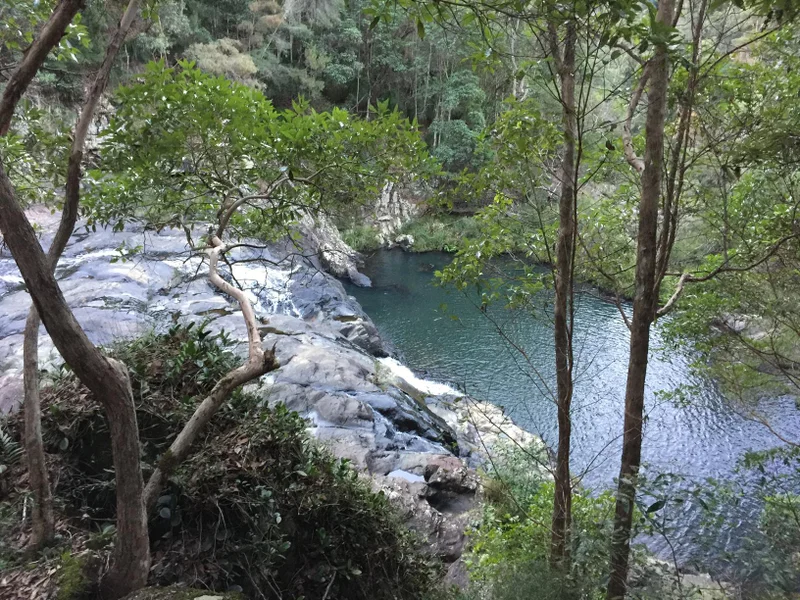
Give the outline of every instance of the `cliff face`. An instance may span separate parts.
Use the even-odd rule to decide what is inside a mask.
[[[411,200],[413,194],[410,188],[395,184],[388,181],[383,188],[369,216],[371,223],[376,229],[379,240],[382,245],[392,245],[398,232],[406,223],[419,214],[418,205]]]
[[[299,251],[295,245],[285,241],[258,249],[244,248],[232,256],[234,278],[249,292],[259,320],[265,347],[275,347],[282,367],[251,386],[270,406],[282,402],[305,417],[314,436],[339,456],[347,459],[393,498],[411,525],[429,538],[431,552],[451,563],[460,556],[464,543],[464,528],[480,486],[474,468],[484,460],[486,450],[507,442],[541,446],[540,440],[513,425],[496,407],[475,402],[445,385],[422,380],[389,356],[374,324],[336,278],[325,272],[317,254]],[[75,234],[57,270],[62,290],[91,339],[99,345],[169,325],[176,320],[207,321],[212,332],[224,329],[233,339],[246,340],[246,331],[237,306],[208,283],[202,257],[190,254],[182,232],[168,231],[157,233],[130,228],[116,234],[108,230]],[[1,253],[0,262],[0,405],[3,411],[13,410],[21,400],[22,334],[30,300],[9,254]],[[43,367],[61,362],[47,335],[41,335],[40,354]],[[49,243],[54,223],[43,213],[39,217],[45,246]],[[140,249],[125,260],[119,260],[121,247]]]

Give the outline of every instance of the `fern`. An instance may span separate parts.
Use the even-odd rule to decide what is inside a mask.
[[[11,436],[4,428],[0,427],[0,475],[10,468],[20,462],[22,457],[23,451],[21,445],[11,437]]]

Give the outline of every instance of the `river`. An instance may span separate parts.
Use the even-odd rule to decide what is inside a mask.
[[[452,384],[472,396],[503,406],[518,424],[542,436],[552,447],[556,438],[556,410],[552,399],[555,386],[552,323],[546,315],[534,316],[524,312],[493,309],[482,313],[467,295],[435,285],[434,271],[446,265],[451,257],[438,253],[415,254],[396,251],[378,251],[368,258],[364,271],[374,282],[371,288],[348,287],[348,292],[355,296],[406,364],[427,377]],[[673,473],[686,477],[687,485],[710,477],[726,481],[734,477],[737,463],[746,450],[759,450],[777,446],[777,440],[762,425],[738,415],[726,402],[715,383],[691,371],[689,355],[661,350],[659,327],[655,328],[647,379],[645,435],[643,457],[650,473]],[[582,486],[595,490],[611,488],[618,473],[629,334],[616,306],[591,293],[581,293],[576,300],[575,329],[576,379],[573,406],[573,472],[581,475]],[[687,503],[671,536],[681,559],[700,558],[692,541],[698,518],[698,508]],[[800,438],[800,414],[791,398],[780,398],[768,400],[764,407],[786,433]],[[753,521],[758,508],[746,501],[736,514],[728,514],[728,521]],[[685,403],[665,400],[659,392],[673,390],[688,385]],[[716,552],[736,544],[737,533],[720,532]],[[650,538],[648,545],[661,556],[667,554],[664,541]],[[524,350],[524,356],[512,344]]]

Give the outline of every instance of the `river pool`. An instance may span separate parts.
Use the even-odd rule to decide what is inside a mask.
[[[490,309],[488,316],[480,311],[469,296],[435,285],[434,271],[448,263],[449,255],[436,253],[415,254],[396,251],[378,251],[369,257],[364,271],[374,282],[371,288],[348,287],[408,367],[427,377],[454,385],[474,397],[503,406],[520,425],[540,435],[552,445],[556,439],[556,414],[552,392],[555,388],[552,325],[549,316]],[[647,380],[647,413],[643,458],[651,473],[668,472],[685,476],[689,482],[710,478],[732,479],[738,461],[746,450],[766,449],[777,445],[777,440],[761,425],[738,415],[725,401],[714,382],[691,372],[689,355],[661,351],[659,331],[656,326]],[[575,320],[576,381],[573,405],[573,472],[581,476],[582,484],[589,489],[610,488],[618,474],[629,334],[615,305],[588,291],[577,298]],[[784,431],[800,438],[800,414],[791,398],[769,399],[765,408]],[[697,508],[687,504],[673,537],[680,556],[686,560],[697,551],[690,540],[697,524]],[[684,384],[692,387],[683,404],[663,399],[659,392],[675,390]],[[754,518],[756,508],[746,502],[739,513],[729,515],[729,520],[742,521]],[[721,532],[716,551],[736,543],[736,530]],[[666,547],[660,540],[648,540],[652,549],[664,555]],[[522,347],[526,357],[511,345]]]

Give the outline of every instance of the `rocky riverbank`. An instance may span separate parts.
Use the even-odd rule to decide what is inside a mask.
[[[456,564],[464,545],[464,529],[480,489],[476,469],[486,458],[486,453],[504,443],[544,448],[541,440],[515,426],[498,408],[466,398],[447,385],[421,380],[389,355],[372,321],[336,279],[324,271],[318,255],[285,242],[258,248],[245,248],[233,256],[232,276],[248,291],[256,309],[265,346],[275,347],[282,367],[250,387],[271,404],[284,403],[307,418],[312,434],[338,456],[349,459],[402,509],[410,526],[427,536],[431,552],[448,562]],[[206,321],[211,331],[225,330],[235,340],[247,339],[238,307],[208,284],[203,258],[190,252],[182,232],[168,230],[158,233],[131,227],[115,234],[109,230],[78,231],[68,247],[57,271],[62,290],[91,339],[100,345],[166,326],[178,320]],[[0,405],[5,412],[15,409],[21,400],[22,336],[29,300],[11,257],[5,251],[0,256]],[[47,211],[37,211],[32,215],[41,228],[43,245],[47,246],[56,221]],[[47,336],[41,336],[40,355],[44,366],[53,367],[60,361]]]

